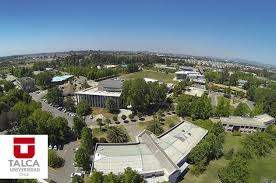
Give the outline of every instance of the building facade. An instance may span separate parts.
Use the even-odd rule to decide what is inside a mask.
[[[31,92],[35,90],[36,89],[35,84],[35,80],[29,77],[21,77],[23,78],[18,78],[16,81],[17,85],[23,90],[27,92]]]
[[[122,87],[123,80],[122,80],[115,78],[114,79],[110,79],[102,81],[98,83],[98,87],[90,88],[81,91],[75,92],[76,97],[77,99],[77,103],[78,103],[83,100],[87,101],[88,104],[92,107],[97,107],[104,108],[105,106],[106,100],[111,100],[113,101],[116,108],[120,108],[122,105],[121,95]]]
[[[226,131],[232,131],[230,132],[237,131],[246,133],[250,133],[255,132],[258,130],[263,131],[269,126],[275,123],[275,118],[274,118],[267,114],[261,114],[263,115],[259,115],[252,118],[248,117],[233,116],[227,117],[221,117],[220,120],[223,126]]]

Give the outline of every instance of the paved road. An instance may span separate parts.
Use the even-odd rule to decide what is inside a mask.
[[[74,158],[74,149],[78,147],[79,145],[79,141],[75,141],[73,142],[68,143],[70,144],[65,145],[63,150],[61,151],[57,151],[59,156],[61,156],[65,161],[65,162],[64,166],[58,169],[54,169],[50,168],[48,170],[49,180],[52,180],[58,183],[70,183],[71,181],[71,173],[75,172],[74,171],[74,165],[73,167]]]
[[[73,117],[72,117],[67,114],[63,112],[58,110],[58,109],[43,101],[42,102],[42,97],[46,95],[47,93],[47,91],[45,90],[39,93],[39,94],[34,92],[30,94],[35,101],[41,102],[42,105],[42,109],[49,112],[55,117],[64,117],[68,122],[68,126],[71,127],[73,126]],[[93,123],[92,119],[91,119],[87,116],[85,120],[88,126],[92,125]],[[96,125],[96,123],[93,124]]]

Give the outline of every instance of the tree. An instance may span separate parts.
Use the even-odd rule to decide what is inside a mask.
[[[87,126],[86,125],[86,124],[83,118],[78,116],[75,116],[73,119],[73,130],[76,136],[79,137],[81,136],[82,129]]]
[[[56,151],[52,150],[49,150],[48,153],[48,165],[53,168],[57,168],[63,166],[64,160],[60,157],[57,155]]]
[[[101,172],[93,171],[92,175],[90,176],[87,182],[90,183],[102,183],[104,179],[103,173]]]
[[[102,118],[98,118],[96,121],[98,126],[101,128],[99,129],[103,129],[100,127],[104,126]]]
[[[264,113],[264,108],[263,104],[258,103],[251,112],[250,116],[256,116]]]
[[[103,183],[121,183],[120,177],[119,176],[114,174],[112,172],[104,176],[104,178]]]
[[[130,120],[133,120],[134,118],[134,114],[130,114],[129,117]]]
[[[128,135],[125,130],[120,127],[118,127],[112,126],[108,128],[107,133],[107,140],[112,143],[119,143],[128,142]]]
[[[208,97],[203,95],[203,96],[199,98],[194,101],[193,100],[191,114],[193,119],[207,119],[211,116],[212,110],[211,102],[209,98]]]
[[[192,98],[190,96],[186,95],[182,95],[178,97],[178,102],[176,108],[176,113],[180,116],[187,116],[191,115],[191,104]]]
[[[117,116],[113,116],[113,119],[114,121],[118,121],[118,117]]]
[[[105,101],[105,108],[110,112],[115,112],[113,111],[117,110],[116,104],[113,99],[109,98],[108,97]]]
[[[12,82],[8,81],[5,81],[4,84],[4,90],[7,92],[10,90],[15,88],[15,86]]]
[[[64,108],[68,111],[75,112],[76,111],[75,104],[72,98],[73,97],[66,97],[66,101],[65,99],[63,103],[64,103]]]
[[[76,150],[75,157],[75,161],[79,167],[81,167],[85,170],[89,170],[90,166],[89,168],[89,163],[90,155],[85,148],[81,145],[77,151]]]
[[[58,87],[54,87],[50,89],[49,89],[47,94],[46,95],[46,99],[49,100],[47,101],[51,103],[59,106],[63,104],[63,99],[62,92]]]
[[[124,120],[126,120],[127,116],[126,118],[126,115],[123,115],[120,117]]]
[[[147,130],[148,130],[155,134],[155,135],[159,135],[163,133],[164,131],[164,130],[160,124],[159,122],[155,122],[151,123],[151,124],[147,126]]]
[[[239,103],[239,104],[234,111],[234,115],[237,116],[249,116],[250,112],[250,110],[248,106],[246,105],[248,104],[243,103]]]
[[[194,175],[199,175],[205,171],[207,167],[207,159],[205,156],[203,159],[198,162],[197,162],[192,166],[191,173]]]
[[[81,132],[81,146],[86,150],[88,154],[91,154],[93,149],[93,143],[92,138],[93,138],[92,134],[92,130],[86,127],[84,127]]]
[[[87,102],[83,100],[84,101],[80,101],[77,105],[76,110],[77,114],[81,116],[88,115],[90,111],[90,107],[88,103]]]
[[[230,101],[224,98],[225,97],[221,97],[218,99],[218,103],[215,109],[215,112],[216,116],[224,117],[228,117],[230,114]]]
[[[133,170],[129,167],[127,167],[124,171],[122,175],[122,182],[125,183],[139,183],[143,182],[143,178],[137,171]]]
[[[219,178],[222,183],[247,183],[249,179],[250,172],[248,166],[248,162],[244,159],[240,157],[235,157],[227,166],[221,169],[220,169],[218,174]]]
[[[50,86],[53,75],[51,72],[43,72],[39,73],[36,77],[36,83],[41,86],[45,88]]]
[[[82,177],[75,175],[72,179],[72,183],[85,183]]]
[[[108,127],[111,122],[111,120],[107,118],[107,120],[106,118],[104,122]]]
[[[137,115],[140,120],[143,116],[144,115],[140,112],[138,112]]]

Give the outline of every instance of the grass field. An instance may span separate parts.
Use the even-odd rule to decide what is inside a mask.
[[[180,122],[180,120],[178,116],[174,115],[171,116],[163,117],[164,120],[165,121],[161,122],[165,124],[163,125],[162,126],[164,130],[165,131],[166,131],[172,127],[173,126]],[[153,122],[153,120],[150,121],[142,122],[141,121],[138,125],[138,126],[141,130],[146,129],[149,124]]]
[[[250,181],[248,182],[253,183],[259,183],[262,178],[272,179],[272,180],[276,181],[276,149],[274,149],[271,154],[266,157],[262,159],[254,160],[250,160],[249,164],[250,170],[251,168]]]
[[[264,177],[270,179],[276,180],[276,149],[274,149],[271,154],[264,158],[251,160],[249,162],[249,167],[251,172],[250,174],[250,178],[249,182],[252,183],[259,183],[262,177]],[[224,157],[220,158],[222,159],[211,161],[207,168],[207,169],[203,174],[199,176],[195,176],[193,175],[189,172],[185,175],[182,181],[179,182],[184,183],[220,183],[218,176],[218,170],[223,167],[226,166],[229,161],[229,160],[224,159]],[[238,136],[233,136],[232,133],[226,133],[224,147],[223,151],[226,152],[232,148],[237,152],[237,150],[241,148],[242,144],[242,140],[246,137],[246,135]]]
[[[226,166],[229,161],[230,160],[227,160],[222,157],[221,159],[211,161],[207,168],[207,169],[203,174],[199,176],[195,176],[193,175],[189,172],[185,175],[183,181],[182,179],[181,183],[220,183],[218,176],[218,170],[223,167]],[[232,133],[226,133],[225,137],[225,141],[223,149],[224,152],[226,152],[230,150],[232,147],[236,152],[241,146],[241,144],[242,138],[243,140],[245,136],[233,136]]]
[[[168,74],[161,72],[146,70],[138,72],[137,72],[120,76],[121,78],[128,79],[144,78],[148,78],[157,79],[155,80],[161,81],[165,83],[170,83],[174,82],[173,79],[176,76],[172,73],[168,73]]]
[[[108,110],[104,108],[94,107],[92,109],[92,113],[93,115],[97,115],[101,114],[106,118],[112,119],[113,116],[119,116],[117,114],[113,114],[107,111]]]

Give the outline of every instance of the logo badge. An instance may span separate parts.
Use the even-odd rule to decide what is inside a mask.
[[[14,156],[17,158],[25,158],[23,159],[29,158],[33,158],[35,154],[35,139],[34,137],[30,138],[16,137],[14,139]],[[22,153],[21,150],[21,146],[22,144],[26,144],[28,145],[28,149],[27,153]]]
[[[0,147],[1,151],[0,160],[1,164],[0,169],[0,179],[48,179],[48,135],[0,135]]]

